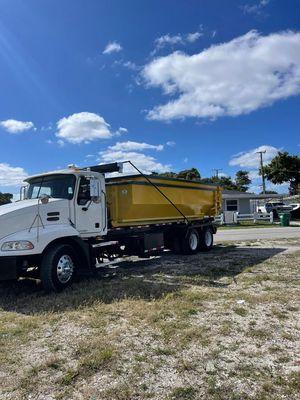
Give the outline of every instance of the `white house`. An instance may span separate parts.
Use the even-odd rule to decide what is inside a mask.
[[[225,188],[222,192],[223,203],[222,204],[222,211],[224,215],[224,223],[233,223],[233,215],[236,211],[241,214],[251,214],[256,211],[257,206],[259,201],[264,200],[268,200],[276,198],[281,198],[283,195],[275,194],[257,194],[253,193],[243,192],[232,190],[225,190]]]

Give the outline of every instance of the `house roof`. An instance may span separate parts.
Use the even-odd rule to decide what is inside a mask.
[[[234,190],[228,190],[224,189],[222,192],[222,197],[225,199],[243,199],[241,198],[248,199],[265,199],[280,198],[283,196],[279,194],[258,194],[246,192],[242,192]]]

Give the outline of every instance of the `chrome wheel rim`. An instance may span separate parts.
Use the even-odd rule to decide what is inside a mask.
[[[74,264],[72,258],[68,255],[62,255],[59,260],[57,264],[57,276],[59,281],[64,284],[71,280],[74,270]]]
[[[197,249],[198,245],[198,238],[197,236],[194,232],[190,234],[189,241],[190,249],[193,250],[193,251]]]
[[[212,234],[210,230],[207,230],[205,233],[205,243],[207,247],[210,247],[212,243]]]

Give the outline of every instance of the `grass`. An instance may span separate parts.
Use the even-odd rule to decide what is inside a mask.
[[[242,307],[236,307],[235,309],[234,307],[234,312],[238,315],[244,317],[248,314],[248,310],[246,308]]]
[[[295,363],[295,352],[300,340],[295,321],[299,311],[299,286],[297,281],[300,253],[286,254],[281,251],[289,244],[285,242],[274,242],[268,247],[243,247],[228,245],[216,247],[212,252],[189,256],[166,255],[161,258],[137,261],[134,265],[125,265],[115,277],[85,279],[62,294],[46,295],[37,284],[27,280],[11,286],[0,286],[0,397],[8,400],[51,396],[55,400],[75,398],[118,400],[166,399],[249,400],[254,398],[260,400],[287,398],[296,400],[299,390],[299,375]]]
[[[197,391],[192,387],[177,387],[179,388],[175,388],[169,396],[169,399],[172,400],[191,400],[197,397],[196,396]]]
[[[218,230],[238,229],[257,228],[282,228],[278,221],[272,224],[268,221],[258,221],[255,223],[251,221],[241,221],[237,223],[239,224],[225,225],[218,225]],[[298,223],[294,224],[293,225],[293,221],[290,221],[290,225],[288,226],[295,227],[299,227]]]
[[[282,227],[278,224],[271,224],[270,222],[266,221],[258,221],[255,223],[251,221],[241,221],[237,224],[231,225],[222,225],[218,226],[218,230],[236,229],[253,228],[259,228]]]
[[[114,348],[108,347],[109,348],[99,349],[97,348],[89,354],[84,357],[80,362],[79,367],[79,372],[83,375],[89,375],[94,373],[103,369],[109,369],[112,363],[116,358],[116,352]]]

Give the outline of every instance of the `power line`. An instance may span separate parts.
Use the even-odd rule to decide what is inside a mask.
[[[222,169],[214,169],[211,171],[215,171],[215,175],[214,175],[217,179],[219,176],[219,171],[222,171]]]
[[[260,154],[260,167],[262,178],[262,191],[264,195],[266,193],[265,176],[263,162],[263,154],[267,153],[266,152],[266,150],[262,151],[258,151],[255,153]]]

